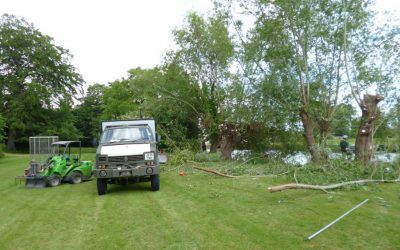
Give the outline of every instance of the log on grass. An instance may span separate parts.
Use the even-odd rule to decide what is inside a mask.
[[[195,169],[211,173],[215,174],[219,176],[230,178],[235,178],[238,176],[233,176],[224,174],[212,169],[209,169],[201,167],[194,165],[196,163],[192,162],[192,167]]]
[[[325,191],[328,190],[340,188],[349,185],[357,184],[378,183],[393,183],[400,182],[400,179],[392,180],[373,180],[367,179],[369,180],[362,180],[352,181],[334,184],[328,185],[318,185],[302,184],[292,183],[281,185],[270,187],[267,189],[271,192],[275,192],[282,191],[288,189],[308,189]]]

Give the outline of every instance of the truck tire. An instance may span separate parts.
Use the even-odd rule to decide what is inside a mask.
[[[151,184],[151,190],[154,191],[159,191],[160,187],[160,179],[158,174],[156,175],[152,175],[150,176]]]
[[[81,183],[83,179],[83,175],[79,172],[75,171],[77,172],[73,172],[71,178],[70,183],[73,184],[77,184]]]
[[[48,186],[53,187],[57,186],[61,184],[61,178],[58,174],[54,174],[54,175],[48,177],[47,182]]]
[[[99,178],[97,178],[97,185],[98,195],[103,195],[107,193],[107,179]]]

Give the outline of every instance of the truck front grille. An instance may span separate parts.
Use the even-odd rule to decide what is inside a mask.
[[[132,155],[130,156],[120,156],[108,157],[108,162],[113,163],[133,162],[141,161],[145,160],[143,155]],[[100,158],[99,159],[100,161]]]

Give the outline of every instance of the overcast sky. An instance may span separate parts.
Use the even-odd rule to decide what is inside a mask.
[[[172,47],[173,43],[171,32],[173,28],[181,26],[188,11],[196,11],[204,13],[212,9],[211,0],[116,0],[112,1],[100,0],[0,0],[0,14],[6,13],[25,18],[44,34],[53,37],[56,44],[68,49],[73,56],[73,63],[88,84],[97,83],[107,83],[126,76],[127,70],[137,67],[149,68],[159,65],[165,52]],[[400,10],[400,0],[376,0],[382,10]]]

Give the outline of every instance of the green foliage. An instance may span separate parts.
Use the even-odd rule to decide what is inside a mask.
[[[76,118],[76,126],[79,130],[83,137],[81,138],[82,142],[86,145],[91,145],[99,139],[100,133],[100,129],[101,117],[104,111],[104,104],[103,93],[106,87],[106,86],[99,84],[95,84],[90,86],[89,86],[86,94],[81,100],[81,104],[76,107],[73,111]]]
[[[0,112],[6,120],[8,131],[8,146],[10,150],[15,150],[15,141],[23,141],[30,135],[44,134],[47,130],[54,131],[50,124],[66,122],[66,129],[71,128],[72,116],[66,114],[67,110],[64,106],[72,106],[72,96],[78,93],[83,82],[81,77],[70,63],[71,55],[63,48],[54,44],[52,38],[43,34],[23,19],[19,19],[15,16],[4,14],[0,20],[0,81],[1,85],[0,98]],[[70,133],[64,130],[64,134]]]
[[[225,95],[224,86],[230,82],[229,75],[230,77],[229,67],[234,55],[234,49],[227,25],[226,16],[218,14],[205,18],[195,13],[189,13],[182,28],[174,30],[173,34],[176,43],[178,47],[175,53],[174,59],[196,85],[198,85],[198,95],[200,99],[200,104],[199,113],[197,118],[200,120],[204,136],[207,136],[211,143],[212,150],[216,149],[219,138],[219,132],[218,127],[222,122],[225,115],[221,113]]]
[[[189,161],[194,161],[194,154],[192,151],[185,149],[183,150],[179,150],[174,152],[169,155],[169,159],[168,161],[169,165],[178,166],[186,163]]]
[[[339,136],[344,135],[348,135],[355,136],[356,134],[356,130],[352,131],[352,125],[353,121],[356,121],[358,124],[358,120],[355,120],[356,110],[355,111],[354,107],[348,104],[342,104],[337,106],[337,108],[332,120],[332,131],[334,135],[338,135]]]
[[[222,156],[219,152],[215,153],[210,153],[203,151],[205,152],[196,153],[194,156],[194,161],[197,162],[221,162],[223,161],[223,157]]]
[[[330,160],[327,164],[323,165],[308,164],[302,167],[294,167],[290,168],[287,177],[290,182],[295,181],[299,183],[313,184],[320,185],[337,183],[365,179],[371,179],[394,180],[400,176],[400,165],[397,163],[372,163],[370,166],[366,167],[355,161],[350,161],[343,159],[339,159],[337,160]]]

